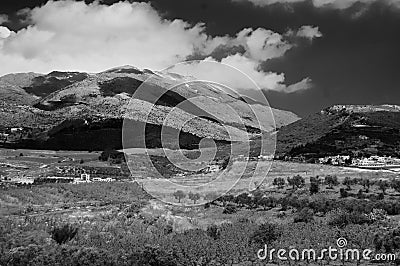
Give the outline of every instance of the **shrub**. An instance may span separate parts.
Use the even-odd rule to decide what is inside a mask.
[[[313,210],[307,207],[306,207],[297,212],[296,215],[294,217],[294,223],[302,222],[306,223],[310,222],[314,220],[314,214]]]
[[[374,244],[377,251],[383,250],[388,253],[392,253],[399,250],[400,248],[400,228],[396,228],[385,234],[376,234],[374,240]]]
[[[342,198],[344,198],[348,197],[348,191],[347,193],[346,189],[342,188],[340,188],[340,197]]]
[[[69,224],[65,224],[64,226],[58,227],[53,228],[51,232],[50,233],[53,239],[59,244],[63,244],[73,239],[76,235],[79,229]]]
[[[311,177],[310,180],[310,193],[311,195],[316,194],[319,192],[319,186],[320,182],[318,178],[319,177]]]
[[[237,210],[235,206],[231,204],[229,204],[224,208],[223,213],[226,214],[232,214],[237,212]]]
[[[253,232],[253,233],[250,238],[250,241],[254,243],[263,245],[266,244],[270,244],[275,241],[281,236],[282,232],[280,228],[276,225],[271,223],[266,223],[261,225]]]
[[[235,198],[235,203],[239,204],[240,206],[249,205],[251,204],[252,200],[252,198],[247,194],[249,193],[242,193],[238,195]]]
[[[213,224],[208,227],[206,231],[207,235],[215,240],[219,239],[220,235],[221,235],[221,231],[219,227],[218,226]]]
[[[367,215],[356,211],[349,212],[349,211],[341,209],[335,209],[337,210],[333,210],[328,213],[328,224],[332,226],[345,227],[346,225],[353,224],[368,224],[372,222]]]

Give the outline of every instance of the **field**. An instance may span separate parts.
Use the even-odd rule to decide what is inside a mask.
[[[64,166],[74,166],[78,165],[83,166],[87,166],[102,167],[109,166],[108,162],[99,161],[100,152],[91,152],[65,151],[35,150],[19,149],[11,150],[13,149],[0,149],[0,174],[7,175],[11,178],[15,177],[15,178],[23,176],[32,178],[44,176],[53,175],[57,167]]]
[[[211,193],[221,195],[225,194],[228,190],[237,194],[252,190],[259,186],[264,190],[269,190],[273,189],[273,180],[276,178],[285,178],[300,175],[307,180],[311,177],[318,176],[323,177],[329,175],[336,175],[339,182],[341,182],[347,177],[352,179],[357,178],[373,180],[385,179],[390,180],[398,176],[398,174],[388,171],[381,171],[365,170],[347,167],[337,167],[326,165],[288,162],[280,161],[260,161],[258,162],[235,162],[232,167],[223,173],[191,175],[166,179],[136,179],[150,194],[163,201],[177,203],[173,195],[178,188],[188,193],[192,191],[204,195]],[[186,198],[181,201],[182,204],[190,204],[190,199]],[[198,203],[204,203],[206,199],[202,198]]]
[[[393,240],[399,238],[400,194],[397,174],[381,171],[370,171],[313,164],[294,163],[279,161],[261,161],[248,163],[237,161],[227,167],[227,172],[218,178],[212,173],[194,176],[177,176],[170,180],[139,178],[135,181],[77,184],[49,184],[0,188],[0,265],[265,265],[266,261],[257,258],[257,251],[266,245],[276,248],[311,248],[320,249],[330,246],[336,247],[336,240],[340,237],[347,238],[349,248],[372,249],[374,253],[399,254],[400,244]],[[12,151],[1,150],[1,156],[6,164],[19,165],[23,170],[10,166],[4,169],[35,173],[40,165],[47,164],[50,169],[54,166],[80,164],[106,166],[110,163],[98,161],[99,153],[59,152],[18,150]],[[326,258],[321,261],[286,262],[275,259],[269,265],[390,265],[393,261],[381,260],[368,261],[363,259],[348,261],[336,261]],[[175,196],[176,186],[170,185],[174,182],[187,189],[180,199]],[[200,195],[195,203],[187,191]],[[198,183],[204,183],[201,188],[193,188]],[[281,185],[277,185],[278,178],[284,181]],[[215,180],[212,184],[204,184],[208,180]],[[224,195],[231,184],[233,189]],[[235,185],[237,176],[243,176]],[[140,155],[142,151],[135,151],[136,156]],[[197,206],[186,207],[183,203]],[[147,193],[153,187],[155,191]]]

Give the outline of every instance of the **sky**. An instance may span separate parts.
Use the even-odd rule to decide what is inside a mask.
[[[323,108],[336,104],[400,104],[400,78],[399,72],[400,52],[400,0],[191,0],[109,1],[79,1],[1,0],[0,5],[0,75],[19,72],[32,72],[47,73],[55,70],[97,72],[121,65],[131,65],[141,68],[159,70],[187,60],[206,60],[223,63],[237,68],[253,79],[264,92],[271,106],[292,111],[301,116],[317,112]],[[250,96],[253,89],[238,82],[236,86]],[[212,71],[199,65],[191,64],[198,71]]]

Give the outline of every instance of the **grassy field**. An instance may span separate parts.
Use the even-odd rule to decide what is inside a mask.
[[[373,180],[385,179],[389,180],[398,176],[398,174],[387,171],[381,171],[365,170],[347,167],[338,167],[326,165],[287,162],[281,161],[261,161],[259,162],[235,162],[233,166],[224,173],[220,173],[196,175],[190,175],[168,179],[139,179],[137,180],[150,194],[163,201],[176,203],[173,194],[177,189],[182,190],[187,193],[191,192],[205,195],[209,193],[223,194],[230,190],[236,193],[246,192],[255,188],[255,181],[258,187],[262,181],[261,188],[267,190],[273,189],[273,180],[280,177],[285,179],[300,174],[308,183],[310,177],[318,176],[323,177],[330,175],[336,175],[340,183],[344,178],[348,177],[352,179],[359,178]],[[181,201],[182,204],[190,204],[190,199],[186,198]],[[200,199],[199,204],[203,203],[205,199]],[[244,172],[243,170],[247,163],[247,167]]]

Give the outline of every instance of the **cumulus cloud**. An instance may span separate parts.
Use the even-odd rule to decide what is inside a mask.
[[[6,27],[0,26],[0,39],[4,39],[9,37],[11,35],[11,31]]]
[[[53,69],[68,70],[73,69],[85,71],[100,71],[113,66],[128,64],[143,67],[158,69],[184,59],[189,55],[193,53],[193,49],[202,49],[208,42],[208,37],[204,32],[204,25],[198,24],[193,26],[181,20],[164,21],[150,5],[143,3],[135,3],[121,2],[110,6],[102,5],[96,2],[88,5],[83,2],[58,1],[56,2],[49,2],[44,6],[35,8],[28,13],[30,25],[5,39],[0,54],[0,61],[7,60],[10,64],[0,66],[0,73],[19,71],[32,71],[45,72]]]
[[[112,5],[104,5],[97,1],[87,5],[84,1],[49,1],[45,5],[31,9],[24,9],[25,21],[30,25],[14,33],[5,27],[0,27],[0,61],[8,63],[0,65],[0,74],[32,71],[44,73],[54,70],[98,72],[116,66],[129,64],[140,68],[161,69],[185,60],[196,54],[226,63],[231,64],[245,72],[264,88],[268,89],[285,91],[283,74],[265,72],[259,69],[259,65],[262,61],[282,56],[295,45],[285,40],[285,36],[263,28],[254,29],[248,28],[242,30],[234,36],[220,36],[212,37],[206,34],[205,25],[201,23],[192,25],[180,19],[170,20],[163,19],[149,3],[139,3],[119,2]],[[303,28],[304,32],[313,28]]]
[[[285,79],[285,75],[282,73],[266,72],[259,68],[259,63],[243,55],[235,54],[218,61],[213,58],[209,57],[201,61],[194,61],[177,65],[167,70],[170,72],[186,75],[190,75],[196,77],[197,79],[219,83],[235,89],[253,90],[257,89],[257,86],[265,90],[270,90],[288,93],[305,90],[312,87],[312,83],[310,78],[306,78],[298,83],[287,86],[284,83]],[[221,63],[226,66],[222,66],[216,63]],[[238,73],[238,70],[245,74]]]
[[[324,7],[340,9],[345,9],[350,7],[354,4],[356,3],[371,4],[375,2],[383,2],[389,5],[400,8],[400,1],[398,0],[312,0],[313,5],[316,7],[320,8]],[[265,6],[277,3],[289,3],[304,2],[309,0],[232,0],[236,2],[243,1],[248,1],[253,3],[254,5],[259,6]]]
[[[305,38],[311,40],[312,40],[315,38],[317,38],[322,37],[322,33],[320,32],[318,27],[308,26],[310,25],[306,25],[301,27],[300,27],[295,34],[298,37]]]

